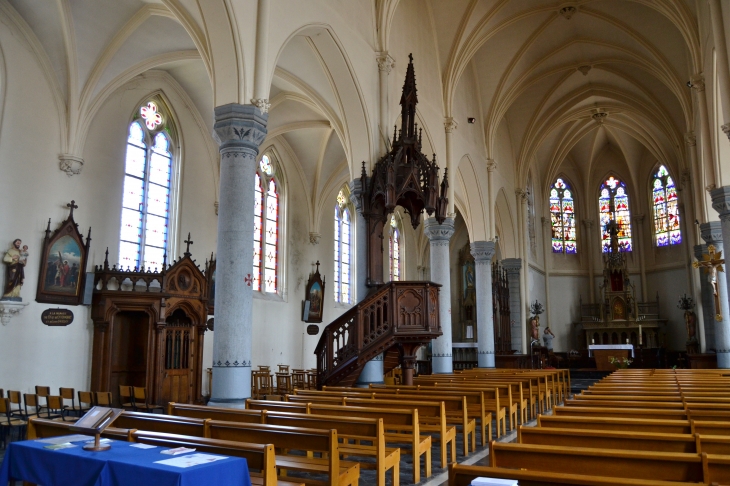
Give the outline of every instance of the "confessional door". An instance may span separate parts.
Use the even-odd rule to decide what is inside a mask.
[[[161,385],[158,403],[176,402],[181,403],[190,403],[194,400],[193,391],[195,363],[196,337],[195,327],[189,317],[181,310],[177,310],[167,319],[161,341],[162,350],[161,354],[162,370],[160,370]]]
[[[116,314],[113,322],[111,354],[109,391],[113,394],[115,403],[119,403],[119,385],[144,387],[147,385],[148,354],[150,335],[150,317],[146,312],[123,311]]]

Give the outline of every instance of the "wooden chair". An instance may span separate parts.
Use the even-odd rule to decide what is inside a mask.
[[[130,410],[134,411],[136,410],[132,395],[132,386],[119,385],[119,399],[121,406],[124,410]]]
[[[260,372],[254,372],[255,386],[256,393],[258,398],[263,398],[264,396],[272,394],[274,390],[272,381],[272,377],[268,371]]]
[[[0,390],[0,398],[5,398],[4,391],[1,387]]]
[[[68,416],[69,413],[72,413],[77,416],[80,414],[80,405],[77,406],[75,403],[75,390],[72,388],[65,388],[61,387],[59,390],[59,394],[63,401],[63,410],[64,416]],[[67,399],[71,401],[71,406],[66,403]]]
[[[64,420],[63,405],[63,400],[61,396],[56,396],[50,395],[46,398],[47,402],[46,411],[46,416],[42,417],[50,420],[55,420],[59,419]]]
[[[312,370],[309,370],[306,375],[307,381],[307,388],[311,390],[316,390],[317,388],[317,376],[316,371],[312,372]]]
[[[276,390],[277,394],[282,395],[288,394],[292,392],[292,376],[288,373],[280,372],[276,374]]]
[[[109,407],[113,407],[113,400],[111,392],[94,392],[94,404],[98,406]]]
[[[24,413],[22,417],[25,420],[35,417],[40,417],[40,412],[42,407],[39,405],[37,395],[35,394],[23,394],[24,400]]]
[[[79,409],[79,414],[82,415],[88,411],[93,405],[93,397],[92,392],[86,391],[78,391]]]
[[[289,365],[283,365],[279,364],[281,365],[277,365],[278,369],[278,373],[289,373]]]
[[[22,407],[21,396],[20,391],[10,390],[7,391],[10,407],[10,412],[12,416],[17,417],[23,419],[25,414]],[[17,408],[13,407],[17,406]]]
[[[304,389],[307,387],[306,374],[306,370],[300,370],[294,369],[292,373],[292,389]]]
[[[50,386],[40,386],[36,385],[35,387],[36,395],[38,399],[39,409],[39,413],[43,409],[47,407],[47,397],[51,395]]]
[[[26,420],[17,418],[12,415],[10,406],[10,402],[8,398],[0,398],[0,442],[4,450],[6,442],[6,434],[12,442],[12,433],[13,429],[18,429],[18,441],[25,435],[23,431],[27,424]]]
[[[150,404],[147,399],[146,391],[146,387],[132,387],[133,391],[134,404],[135,410],[139,411],[150,412],[154,413],[154,410],[158,410],[163,411],[163,407],[159,405],[154,404]]]

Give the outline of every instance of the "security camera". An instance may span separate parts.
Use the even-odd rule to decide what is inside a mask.
[[[688,88],[693,88],[693,84],[690,79],[686,84]]]
[[[470,124],[474,124],[476,121],[477,120],[473,117],[468,117],[468,123]]]

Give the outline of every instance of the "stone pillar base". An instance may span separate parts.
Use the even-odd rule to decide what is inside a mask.
[[[238,367],[213,367],[212,371],[213,375],[212,380],[212,395],[209,402],[209,406],[215,406],[231,408],[245,408],[245,403],[246,399],[251,398],[250,394],[251,390],[251,366],[240,366]]]
[[[370,384],[384,384],[384,377],[383,358],[381,354],[379,356],[366,363],[359,377],[354,386],[360,388],[368,388]]]
[[[478,356],[478,368],[495,368],[495,355],[492,353],[487,354],[480,353]]]
[[[717,355],[717,365],[718,369],[730,369],[730,352],[718,352]]]
[[[432,374],[449,374],[453,373],[452,355],[446,356],[432,356]]]

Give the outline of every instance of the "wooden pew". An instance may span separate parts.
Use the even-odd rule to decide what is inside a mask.
[[[682,409],[664,409],[638,408],[606,407],[600,407],[558,406],[553,411],[553,415],[568,415],[592,417],[615,417],[672,420],[688,420],[688,415],[686,411]]]
[[[256,444],[234,441],[230,441],[146,431],[137,431],[132,434],[132,438],[135,442],[169,448],[184,447],[194,448],[199,451],[229,456],[241,457],[246,459],[252,485],[263,486],[304,486],[304,483],[288,481],[277,478],[275,449],[273,444]]]
[[[633,431],[651,433],[694,434],[689,420],[664,420],[610,417],[585,417],[565,415],[540,415],[538,419],[538,427],[564,428],[588,430],[602,430]]]
[[[432,440],[440,444],[440,464],[442,468],[446,467],[448,451],[451,450],[451,460],[456,462],[456,428],[449,424],[443,402],[420,401],[415,402],[400,400],[379,400],[363,398],[345,398],[341,401],[348,407],[352,406],[372,408],[379,410],[385,409],[389,411],[402,410],[412,412],[417,409],[420,432],[431,436]],[[322,397],[315,395],[300,396],[290,394],[289,399],[297,401],[306,401],[307,407],[314,407],[315,404],[336,406],[340,404],[329,402],[330,397]],[[266,404],[252,404],[256,406],[266,407]],[[491,423],[487,432],[491,435]],[[388,415],[381,414],[386,420]]]
[[[486,477],[504,479],[513,479],[518,480],[520,486],[543,486],[547,485],[554,486],[616,486],[617,482],[615,478],[598,476],[590,474],[586,475],[567,473],[556,473],[541,471],[533,471],[480,466],[470,466],[453,463],[449,465],[449,473],[448,486],[470,486],[476,477]],[[696,482],[663,481],[622,478],[620,484],[626,486],[697,486]]]
[[[257,424],[251,424],[210,420],[206,424],[206,437],[210,438],[242,442],[273,444],[277,450],[297,450],[323,453],[327,457],[319,458],[281,454],[277,454],[276,462],[277,468],[294,471],[327,475],[328,479],[326,482],[307,478],[300,481],[310,484],[337,486],[357,486],[360,473],[359,463],[341,462],[339,458],[339,447],[337,430],[314,429]]]
[[[695,437],[689,434],[652,433],[631,431],[615,431],[553,428],[545,427],[531,427],[519,426],[517,443],[524,444],[564,446],[568,447],[631,450],[684,453],[698,453],[699,446]]]
[[[725,435],[730,436],[730,422],[720,421],[712,421],[698,420],[690,420],[691,424],[691,433],[695,434],[710,435]]]
[[[393,470],[393,486],[399,485],[400,448],[385,448],[385,436],[382,419],[373,416],[367,417],[353,413],[345,417],[327,416],[264,410],[245,410],[172,403],[168,404],[168,413],[175,416],[204,418],[220,421],[266,424],[282,426],[312,428],[328,430],[336,429],[340,439],[356,439],[356,445],[345,442],[340,443],[340,455],[374,457],[376,461],[375,468],[379,486],[385,486],[385,477],[388,470]],[[420,479],[419,472],[414,470],[414,476]],[[430,437],[428,442],[429,460],[430,458]],[[430,476],[430,460],[427,469]],[[366,446],[363,441],[370,443]],[[364,468],[366,463],[361,463]]]
[[[205,433],[205,429],[206,419],[179,417],[168,415],[125,411],[115,419],[112,426],[123,429],[135,429],[184,435],[203,437]]]
[[[490,463],[491,467],[520,468],[535,471],[561,473],[568,471],[573,474],[583,474],[610,477],[670,481],[703,482],[703,464],[700,455],[696,454],[651,452],[631,450],[627,451],[608,449],[590,449],[571,447],[548,446],[490,442]]]
[[[651,401],[629,400],[630,396],[625,396],[625,400],[610,400],[588,399],[568,399],[564,402],[566,407],[578,406],[579,407],[610,407],[633,408],[646,408],[672,410],[682,410],[685,408],[683,403],[679,401],[674,402],[670,401]]]

